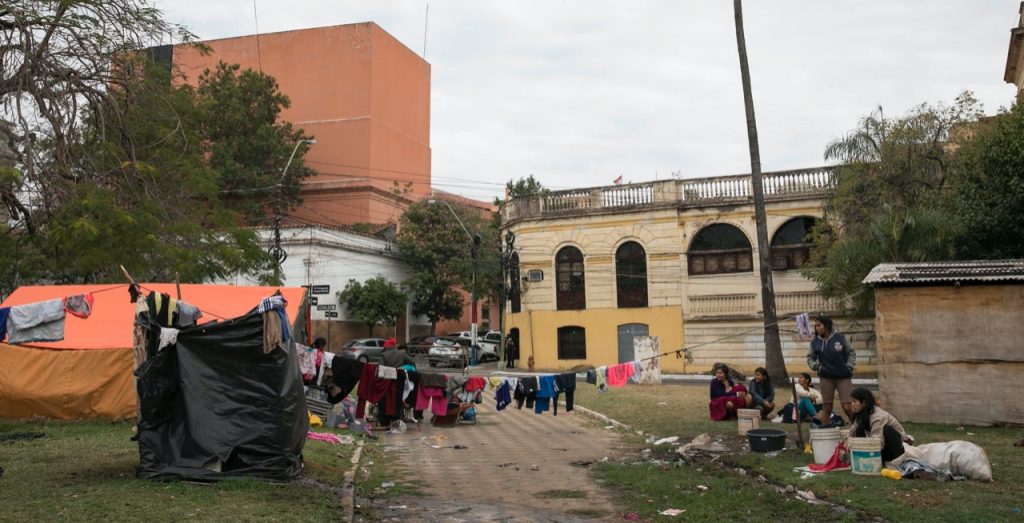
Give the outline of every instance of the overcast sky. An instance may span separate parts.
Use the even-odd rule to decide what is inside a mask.
[[[423,56],[425,17],[429,3],[425,59],[432,65],[432,173],[435,187],[486,201],[502,192],[503,182],[532,174],[551,189],[607,185],[619,175],[632,182],[669,178],[674,172],[686,178],[750,172],[732,5],[728,0],[559,1],[555,0],[389,0],[385,1],[255,0],[260,33],[372,21]],[[858,119],[880,105],[891,115],[923,102],[950,102],[964,89],[973,91],[990,114],[1011,103],[1016,90],[1002,81],[1011,28],[1017,24],[1019,0],[890,1],[747,0],[744,14],[763,169],[767,171],[820,166],[824,146],[856,125]],[[184,24],[203,40],[256,33],[253,0],[159,0],[170,21]]]

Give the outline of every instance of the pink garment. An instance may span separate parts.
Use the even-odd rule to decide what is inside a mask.
[[[629,362],[607,367],[607,384],[611,387],[620,387],[625,386],[629,378],[635,374],[635,368],[632,362]]]
[[[333,444],[340,444],[341,442],[337,435],[329,433],[326,433],[309,431],[307,434],[307,438],[313,440],[322,441]]]
[[[443,416],[447,414],[447,401],[444,388],[424,387],[418,387],[416,406],[416,410],[425,410],[429,403],[432,413],[436,416]]]

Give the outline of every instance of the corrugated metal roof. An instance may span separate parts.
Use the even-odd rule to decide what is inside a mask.
[[[987,260],[907,263],[890,263],[878,264],[862,282],[869,285],[886,285],[931,282],[971,282],[1024,281],[1024,260],[1020,259],[1010,260]]]

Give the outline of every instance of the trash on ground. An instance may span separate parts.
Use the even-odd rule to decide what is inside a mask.
[[[534,464],[530,466],[530,470],[533,471],[539,471],[539,466],[535,464]]]
[[[816,501],[817,499],[815,495],[812,491],[797,491],[797,496],[804,499],[808,501]]]
[[[455,445],[451,448],[458,449],[468,449],[469,447],[465,445],[462,445],[459,444]]]
[[[660,511],[659,514],[667,516],[676,516],[686,512],[686,509],[665,509],[667,510]]]
[[[637,513],[633,512],[629,512],[627,513],[623,513],[622,517],[626,520],[635,521],[640,520],[641,516]]]
[[[707,452],[726,452],[728,448],[717,442],[712,442],[709,434],[704,433],[695,437],[691,442],[679,447],[676,452],[682,455],[686,455],[700,451]]]
[[[608,429],[613,429],[616,427],[613,425],[607,425],[603,428]]]
[[[667,402],[658,402],[657,405],[667,405]]]
[[[387,508],[392,509],[398,509],[403,510],[407,509],[407,506],[405,505],[394,505]]]
[[[380,487],[385,489],[388,488],[395,486],[395,483],[393,482],[385,482],[381,484]]]
[[[696,487],[697,490],[701,492],[705,492],[709,490],[709,487],[704,485],[698,484]]]

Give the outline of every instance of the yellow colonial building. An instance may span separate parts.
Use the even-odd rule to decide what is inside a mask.
[[[522,365],[533,355],[537,369],[560,370],[633,361],[633,336],[657,336],[663,353],[686,348],[693,359],[662,357],[662,369],[668,372],[708,371],[714,362],[727,362],[747,371],[764,364],[764,351],[758,257],[750,175],[740,175],[589,188],[545,193],[514,199],[503,208],[502,233],[513,235],[509,300],[506,305],[505,330],[518,343]],[[820,169],[765,173],[764,184],[777,310],[787,366],[791,373],[804,371],[808,339],[799,337],[794,316],[801,313],[834,313],[837,307],[821,298],[814,285],[796,270],[808,259],[810,244],[806,234],[821,215],[823,199],[832,187],[832,170]],[[836,318],[838,328],[849,336],[858,354],[858,374],[874,368],[873,319]]]

